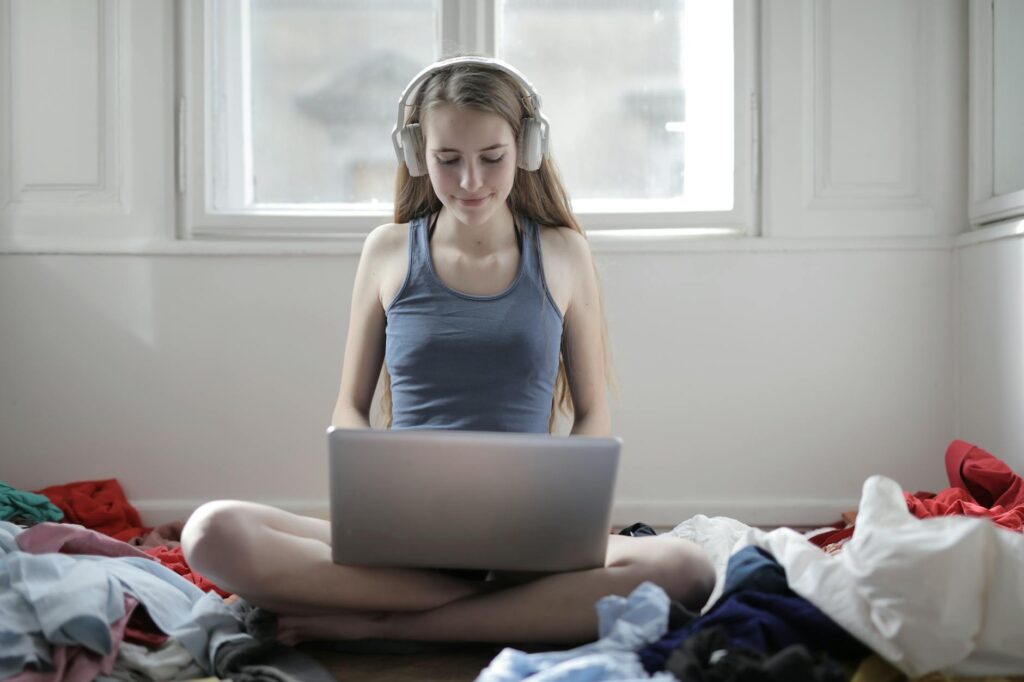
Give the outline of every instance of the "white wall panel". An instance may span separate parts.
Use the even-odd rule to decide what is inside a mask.
[[[16,26],[11,47],[13,165],[13,195],[17,201],[57,201],[75,196],[83,198],[107,192],[116,182],[117,141],[115,125],[117,100],[112,89],[116,84],[117,74],[113,72],[114,56],[118,41],[116,17],[110,14],[110,3],[93,0],[44,0],[40,2],[17,0],[7,5],[11,15],[11,25]]]
[[[961,232],[966,218],[965,92],[966,22],[964,7],[956,1],[838,2],[831,0],[785,0],[763,4],[765,131],[764,233],[768,236],[832,237],[839,236],[926,236]]]
[[[173,234],[173,52],[173,5],[157,0],[12,0],[0,4],[0,79],[3,91],[0,104],[0,147],[6,154],[0,173],[0,247],[60,248],[62,244],[114,239],[141,241],[165,239]]]
[[[815,94],[807,100],[813,125],[813,197],[811,205],[817,208],[834,208],[857,201],[874,206],[888,203],[894,197],[921,202],[918,180],[922,171],[919,159],[925,143],[919,123],[921,95],[917,86],[925,81],[921,76],[923,42],[917,37],[920,20],[918,3],[877,0],[862,3],[822,2],[811,5],[813,32],[812,82],[806,90]]]

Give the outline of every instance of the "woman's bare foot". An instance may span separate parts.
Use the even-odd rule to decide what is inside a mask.
[[[276,638],[279,643],[291,646],[304,641],[346,641],[373,638],[382,636],[382,626],[390,614],[382,611],[337,611],[329,613],[292,615],[279,615]]]

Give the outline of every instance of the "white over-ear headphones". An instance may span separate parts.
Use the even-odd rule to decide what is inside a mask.
[[[405,89],[399,100],[397,120],[391,136],[398,162],[406,165],[411,176],[418,177],[427,174],[423,134],[419,123],[404,124],[406,101],[413,97],[418,87],[435,72],[454,65],[463,64],[476,64],[492,68],[510,74],[527,92],[536,116],[523,118],[521,130],[517,143],[518,155],[517,165],[525,170],[533,171],[539,168],[548,148],[549,126],[547,118],[540,112],[540,97],[533,85],[514,67],[497,59],[481,57],[456,57],[434,63],[416,75]]]

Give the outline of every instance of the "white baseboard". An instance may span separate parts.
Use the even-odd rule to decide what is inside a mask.
[[[617,501],[613,507],[613,525],[626,525],[639,521],[658,527],[673,527],[699,513],[709,517],[720,516],[732,518],[753,526],[820,526],[832,524],[840,520],[842,512],[857,509],[859,501],[855,499],[720,499],[660,501],[628,500]]]
[[[625,526],[639,521],[661,528],[670,528],[698,514],[730,517],[751,525],[762,526],[822,526],[838,521],[842,512],[858,508],[858,499],[734,499],[721,498],[701,500],[618,500],[613,504],[612,525]],[[139,511],[145,524],[156,525],[187,517],[206,500],[188,499],[145,499],[131,502]],[[300,514],[326,519],[330,510],[328,499],[255,499],[250,501],[266,504]]]

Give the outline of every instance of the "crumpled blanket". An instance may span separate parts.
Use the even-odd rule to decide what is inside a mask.
[[[937,670],[953,676],[1010,675],[1024,673],[1024,631],[1020,617],[1024,594],[1024,535],[1001,528],[988,519],[959,516],[919,519],[910,514],[900,484],[883,476],[872,476],[865,481],[854,535],[839,555],[826,554],[800,534],[784,527],[767,533],[754,529],[738,545],[755,544],[770,551],[785,570],[791,588],[907,675],[915,677]]]

